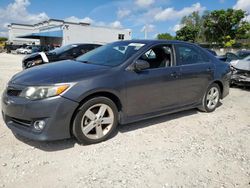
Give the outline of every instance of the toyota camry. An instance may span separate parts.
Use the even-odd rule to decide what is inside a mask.
[[[79,57],[75,60],[66,60],[50,64],[46,64],[22,71],[11,78],[3,94],[2,101],[2,112],[6,125],[15,133],[31,139],[43,141],[48,140],[56,140],[74,137],[81,143],[91,144],[107,140],[116,129],[118,124],[125,124],[162,115],[193,108],[206,112],[211,112],[215,110],[219,103],[229,92],[230,70],[229,65],[221,62],[209,52],[194,44],[178,41],[156,40],[131,40],[116,42],[102,46]]]

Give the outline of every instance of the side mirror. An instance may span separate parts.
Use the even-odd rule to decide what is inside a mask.
[[[134,64],[134,70],[135,72],[139,72],[146,69],[150,68],[150,65],[147,61],[143,60],[136,60],[136,62]]]

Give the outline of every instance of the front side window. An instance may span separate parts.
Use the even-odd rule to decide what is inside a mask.
[[[139,58],[141,60],[147,61],[149,63],[150,67],[150,69],[165,67],[171,66],[172,58],[172,50],[171,46],[165,45],[158,45],[150,49]]]
[[[127,41],[123,41],[119,42],[116,42],[102,46],[91,51],[77,58],[77,62],[78,61],[91,64],[102,65],[107,66],[111,66],[111,67],[120,65],[137,52],[140,48],[144,46],[146,44],[140,43],[135,43]]]
[[[181,45],[177,44],[176,47],[177,59],[178,65],[185,65],[194,64],[210,62],[210,61],[207,55],[200,49],[196,47],[189,45]]]

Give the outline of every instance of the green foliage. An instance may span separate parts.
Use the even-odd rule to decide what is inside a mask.
[[[176,33],[176,39],[179,40],[187,41],[191,42],[195,42],[198,35],[199,31],[198,27],[189,26],[185,26],[183,27],[179,30]]]
[[[8,39],[5,37],[0,37],[0,42],[6,42]]]
[[[232,47],[236,42],[233,38],[232,40],[230,36],[226,36],[224,39],[224,47]]]
[[[203,38],[203,17],[201,17],[198,11],[196,11],[187,16],[184,16],[181,21],[181,24],[185,26],[178,31],[177,30],[176,35],[178,40],[182,40],[194,42],[201,42]]]
[[[236,38],[239,39],[250,39],[250,23],[249,23],[245,21],[243,22],[242,22],[240,26],[236,32]]]
[[[250,23],[245,21],[247,14],[245,11],[241,10],[228,9],[226,10],[215,10],[210,12],[206,10],[201,17],[198,12],[194,12],[191,14],[182,18],[181,23],[184,27],[180,29],[180,30],[176,32],[176,37],[178,40],[182,40],[194,42],[207,43],[215,43],[223,45],[225,47],[230,47],[234,45],[238,39],[250,39]]]
[[[168,33],[161,33],[163,34],[158,34],[157,37],[157,39],[163,39],[168,40],[172,40],[175,38],[173,36]]]
[[[202,17],[200,16],[198,11],[196,11],[187,16],[184,16],[181,20],[181,24],[183,25],[195,27],[200,27],[202,24]]]
[[[227,36],[229,36],[233,41],[237,38],[245,35],[248,28],[248,24],[244,21],[243,21],[246,16],[246,12],[242,10],[226,9],[228,10],[215,10],[211,12],[204,16],[204,24],[205,30],[204,34],[205,34],[206,41],[211,42],[215,42],[224,43],[228,42]]]

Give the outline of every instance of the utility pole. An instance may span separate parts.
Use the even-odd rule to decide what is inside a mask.
[[[144,29],[144,38],[147,39],[147,31],[148,33],[147,28],[148,30],[147,24],[145,24]]]

